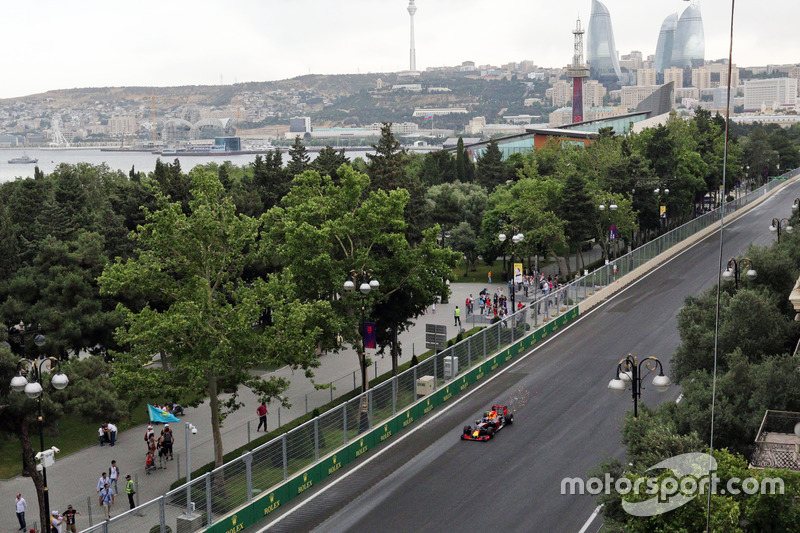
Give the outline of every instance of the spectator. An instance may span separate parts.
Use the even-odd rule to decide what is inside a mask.
[[[492,282],[492,273],[490,269],[488,272],[488,284],[491,284]]]
[[[170,460],[174,459],[173,458],[173,450],[174,436],[171,429],[168,424],[165,424],[164,428],[161,433],[163,440],[163,445],[166,451],[165,456],[168,454]]]
[[[77,533],[76,522],[75,515],[82,515],[79,511],[74,510],[72,505],[68,505],[67,510],[64,512],[63,517],[66,523],[66,531],[73,533]]]
[[[115,444],[117,432],[117,428],[115,424],[111,423],[107,423],[106,425],[107,431],[109,436],[110,444],[113,447]]]
[[[101,476],[98,480],[97,485],[97,490],[98,496],[104,487],[108,485],[109,479],[106,472],[102,472]],[[100,505],[102,505],[102,500],[99,499]]]
[[[147,452],[145,467],[146,473],[146,475],[150,475],[151,471],[156,469],[155,460],[151,451]]]
[[[110,508],[114,501],[114,493],[107,483],[106,483],[103,488],[100,492],[100,503],[103,508],[104,513],[106,521],[110,520],[111,517],[110,512]]]
[[[454,312],[454,325],[457,326],[461,326],[460,314],[460,310],[458,306],[456,304]]]
[[[62,533],[63,529],[63,524],[65,520],[63,516],[60,516],[57,510],[53,510],[51,514],[51,518],[50,522],[51,526],[51,530],[55,533]]]
[[[27,507],[27,503],[25,499],[21,496],[21,492],[16,495],[15,505],[15,509],[16,513],[20,526],[19,531],[23,531],[26,529],[26,525],[25,512]]]
[[[259,418],[259,423],[257,429],[258,433],[263,425],[265,433],[267,430],[267,417],[268,411],[265,402],[262,402],[260,406],[257,409],[257,414]]]
[[[173,415],[178,416],[178,415],[182,416],[185,414],[184,410],[182,406],[175,402],[173,402],[172,411]]]
[[[109,473],[110,485],[112,485],[115,493],[118,493],[118,480],[120,472],[115,460],[112,460],[111,465],[109,469]]]
[[[151,448],[150,447],[150,442],[151,438],[154,438],[154,432],[153,427],[152,425],[148,425],[144,439],[148,449],[148,452]]]
[[[105,442],[106,437],[105,428],[101,425],[98,430],[98,439],[101,447],[103,447]]]

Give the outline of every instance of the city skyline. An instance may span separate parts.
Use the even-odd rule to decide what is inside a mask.
[[[253,0],[239,0],[222,6],[218,2],[178,0],[167,5],[147,0],[133,8],[89,0],[77,12],[72,5],[45,0],[35,3],[15,3],[4,9],[2,28],[8,50],[0,61],[5,78],[0,90],[0,98],[19,97],[51,90],[81,87],[210,85],[284,79],[306,74],[346,74],[401,71],[409,68],[409,0],[383,2],[348,0],[338,3],[304,0],[274,5]],[[556,7],[541,0],[505,0],[491,4],[477,0],[416,0],[416,69],[457,65],[466,60],[493,65],[528,59],[543,67],[563,67],[570,63],[573,46],[571,32],[577,15],[589,21],[591,1],[578,0]],[[800,17],[800,4],[767,0],[756,5],[737,4],[734,51],[734,60],[740,67],[800,62],[800,36],[791,30],[792,21]],[[654,53],[663,18],[686,7],[685,1],[673,0],[652,5],[615,0],[603,0],[612,17],[617,50],[620,55],[639,49],[645,57]],[[700,3],[705,31],[705,58],[713,61],[727,56],[730,8],[730,0],[706,0]]]

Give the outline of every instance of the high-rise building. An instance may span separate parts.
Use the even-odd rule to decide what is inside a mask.
[[[656,73],[655,69],[640,69],[636,71],[637,75],[637,86],[649,86],[656,85]]]
[[[677,22],[672,50],[671,62],[670,66],[695,68],[704,65],[704,32],[702,19],[699,7],[695,5],[689,5],[681,15]]]
[[[621,105],[623,108],[634,109],[644,100],[658,90],[660,86],[656,85],[651,85],[647,86],[625,86],[621,88]]]
[[[584,92],[584,105],[585,109],[589,109],[603,106],[604,98],[607,93],[607,89],[597,81],[593,80],[587,80],[584,84],[583,90]]]
[[[707,68],[702,66],[698,68],[692,69],[692,86],[693,86],[701,90],[706,89],[711,87],[711,71]]]
[[[677,12],[666,17],[662,24],[659,35],[654,62],[654,67],[658,73],[663,73],[665,69],[670,67],[675,34],[678,18]]]
[[[570,83],[564,80],[560,80],[553,84],[553,88],[546,90],[546,96],[550,96],[552,99],[552,105],[555,107],[561,107],[565,106],[570,102],[572,89]]]
[[[676,67],[671,67],[664,70],[664,83],[674,82],[676,88],[682,88],[683,86],[684,73],[683,69]]]
[[[407,9],[410,16],[410,72],[416,72],[416,64],[415,43],[414,20],[414,16],[418,8],[415,5],[415,0],[409,0],[409,5]]]
[[[756,80],[749,80],[745,82],[744,91],[744,111],[757,111],[762,108],[777,109],[794,108],[797,104],[798,80],[794,78],[772,78],[774,79]]]
[[[290,120],[290,132],[295,133],[307,133],[312,131],[311,122],[310,117],[291,117]]]
[[[601,80],[609,78],[619,80],[621,73],[617,51],[615,45],[612,25],[609,10],[598,0],[593,0],[591,14],[588,29],[588,48],[586,56],[590,67],[592,78]]]

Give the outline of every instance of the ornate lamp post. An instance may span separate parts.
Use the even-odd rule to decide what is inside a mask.
[[[367,378],[365,349],[366,331],[366,321],[365,317],[366,303],[366,297],[372,290],[376,290],[380,287],[380,283],[376,279],[366,280],[372,277],[370,273],[365,271],[357,272],[352,270],[351,275],[352,279],[346,280],[343,285],[343,289],[347,292],[351,293],[355,291],[357,283],[361,301],[361,344],[359,354],[362,377],[362,392],[366,392],[367,388]]]
[[[27,332],[23,322],[16,327],[18,332],[14,334],[9,334],[9,339],[15,338],[19,339],[19,344],[22,350],[23,357],[18,363],[17,367],[18,375],[11,379],[10,386],[13,392],[24,392],[29,398],[37,401],[38,409],[38,420],[40,443],[40,453],[44,454],[45,450],[44,441],[44,428],[42,408],[42,401],[44,392],[43,381],[43,375],[45,371],[49,373],[55,372],[50,381],[53,387],[58,390],[64,389],[69,384],[69,379],[60,369],[60,361],[54,357],[49,357],[38,360],[30,360],[25,357],[25,334],[35,334],[34,343],[40,347],[44,345],[46,340],[39,329]],[[49,493],[47,482],[45,459],[40,457],[43,485],[44,515],[48,521],[50,514]]]
[[[769,228],[770,232],[777,234],[777,241],[779,244],[782,231],[783,229],[787,233],[793,233],[793,228],[788,218],[773,218],[771,224]]]
[[[610,227],[612,215],[612,212],[615,212],[619,208],[613,201],[608,204],[609,205],[603,204],[598,205],[598,209],[601,211],[601,218],[604,213],[608,213],[606,218],[602,218],[603,222],[603,226],[609,228],[605,233],[605,241],[606,245],[605,247],[606,259],[609,259],[609,255],[608,244],[610,240]],[[616,242],[616,236],[615,234],[615,244]]]
[[[614,395],[622,395],[630,385],[634,405],[634,419],[638,421],[638,402],[641,397],[642,381],[651,373],[658,370],[658,375],[654,377],[652,383],[657,392],[665,392],[671,385],[671,380],[664,374],[662,362],[655,357],[648,357],[639,361],[629,353],[626,358],[621,360],[618,364],[615,378],[609,381],[608,388]]]
[[[524,235],[520,232],[512,236],[511,259],[512,272],[511,281],[511,287],[510,294],[512,310],[511,312],[512,316],[516,311],[515,302],[516,283],[513,268],[513,261],[515,254],[515,246],[524,240]],[[498,234],[498,239],[502,244],[507,240],[507,236],[503,233]],[[513,232],[517,228],[511,228]]]
[[[722,274],[722,279],[728,282],[732,280],[735,282],[735,287],[737,290],[740,277],[740,269],[743,270],[747,267],[750,268],[745,272],[748,279],[753,280],[757,277],[757,273],[753,266],[752,261],[748,258],[744,258],[737,261],[734,257],[728,261],[726,269]]]

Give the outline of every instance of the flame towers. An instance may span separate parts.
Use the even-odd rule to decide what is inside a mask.
[[[657,45],[654,68],[660,73],[671,67],[686,68],[695,68],[704,64],[704,29],[699,7],[695,5],[690,5],[684,10],[679,19],[677,13],[669,15],[662,24]]]
[[[609,10],[598,0],[593,0],[590,19],[588,27],[588,43],[587,58],[591,71],[592,79],[606,79],[611,78],[619,80],[621,73],[617,52],[615,45],[613,32]]]

